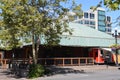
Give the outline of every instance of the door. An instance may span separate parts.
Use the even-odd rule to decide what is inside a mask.
[[[104,61],[103,54],[101,54],[101,50],[99,49],[93,49],[93,55],[95,62],[96,63],[100,64],[104,63]]]

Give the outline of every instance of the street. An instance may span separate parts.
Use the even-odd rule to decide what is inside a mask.
[[[73,73],[63,74],[59,74],[47,77],[43,77],[36,79],[39,80],[120,80],[120,70],[116,70],[118,69],[114,70],[97,70],[93,72],[78,73]]]
[[[105,65],[95,65],[91,66],[73,66],[57,67],[49,67],[52,71],[53,69],[54,74],[43,76],[45,77],[41,77],[33,79],[31,80],[120,80],[120,69],[117,68],[119,67],[112,66],[108,66],[108,67]],[[30,80],[32,79],[23,78],[19,78],[13,75],[9,74],[8,75],[9,70],[0,69],[0,80]]]

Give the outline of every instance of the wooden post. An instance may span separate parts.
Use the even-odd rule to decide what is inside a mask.
[[[71,65],[73,65],[73,58],[69,58],[71,59]]]
[[[8,60],[4,59],[4,70],[6,67],[6,61]]]
[[[54,65],[56,65],[56,59],[54,59]]]
[[[78,64],[80,67],[80,58],[78,58]]]
[[[87,63],[87,58],[85,58],[86,60],[86,66],[88,62]]]
[[[64,62],[64,57],[63,60],[63,67],[65,65]]]
[[[94,66],[94,58],[92,58],[92,63]]]

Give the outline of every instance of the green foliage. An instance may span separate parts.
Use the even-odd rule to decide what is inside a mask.
[[[95,10],[99,7],[100,7],[103,2],[105,6],[111,10],[115,11],[116,10],[120,10],[120,0],[102,0],[96,5],[98,6],[93,7],[92,5],[91,9]]]
[[[70,30],[66,24],[63,20],[64,17],[69,10],[69,9],[62,6],[61,3],[64,3],[68,1],[69,0],[51,0],[53,1],[45,0],[10,0],[12,1],[6,0],[1,0],[0,2],[0,6],[2,13],[1,11],[0,17],[3,19],[0,19],[0,24],[1,28],[0,37],[2,41],[4,48],[8,47],[11,49],[15,47],[21,46],[21,43],[26,43],[31,41],[31,43],[33,39],[32,35],[33,37],[43,35],[45,36],[45,43],[51,43],[51,45],[53,44],[54,45],[59,43],[60,35],[64,32],[70,32]],[[80,7],[75,7],[78,9],[80,9]],[[50,42],[55,42],[53,43]],[[9,42],[9,46],[8,44]],[[17,45],[19,46],[16,46]],[[9,47],[10,46],[12,47]]]
[[[91,6],[90,9],[94,11],[97,10],[98,7],[101,7],[102,1],[101,1],[95,6]]]
[[[45,72],[45,70],[43,66],[39,64],[33,64],[31,65],[30,66],[30,70],[28,76],[30,78],[35,78],[43,76]]]
[[[73,4],[71,11],[76,15],[69,15],[68,18],[69,16],[69,21],[73,21],[75,16],[79,17],[80,19],[83,15],[82,6],[82,4],[76,5],[73,1],[74,6]]]
[[[119,10],[120,8],[120,0],[104,0],[104,5],[111,9],[112,10]]]
[[[40,37],[41,35],[43,39],[44,37],[45,44],[53,45],[57,45],[59,44],[62,33],[67,32],[71,33],[71,31],[68,27],[67,23],[68,21],[63,19],[67,13],[68,11],[69,13],[70,8],[67,8],[62,5],[62,3],[65,3],[70,0],[9,0],[0,0],[0,7],[1,11],[0,18],[0,28],[1,30],[0,35],[1,43],[0,47],[3,48],[7,48],[12,49],[30,42],[32,43],[33,55],[33,60],[37,59],[37,51],[38,51],[35,46],[37,40],[35,40],[35,36],[36,37],[40,39],[42,38]],[[74,5],[74,10],[80,11],[81,9],[81,5],[78,5],[76,8]],[[76,13],[79,14],[79,12]],[[39,44],[36,45],[39,46]]]

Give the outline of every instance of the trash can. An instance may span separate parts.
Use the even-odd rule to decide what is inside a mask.
[[[27,77],[27,76],[29,72],[29,65],[27,64],[20,64],[19,67],[19,77]]]
[[[28,73],[29,71],[25,69],[19,69],[19,77],[27,77],[28,75]]]

